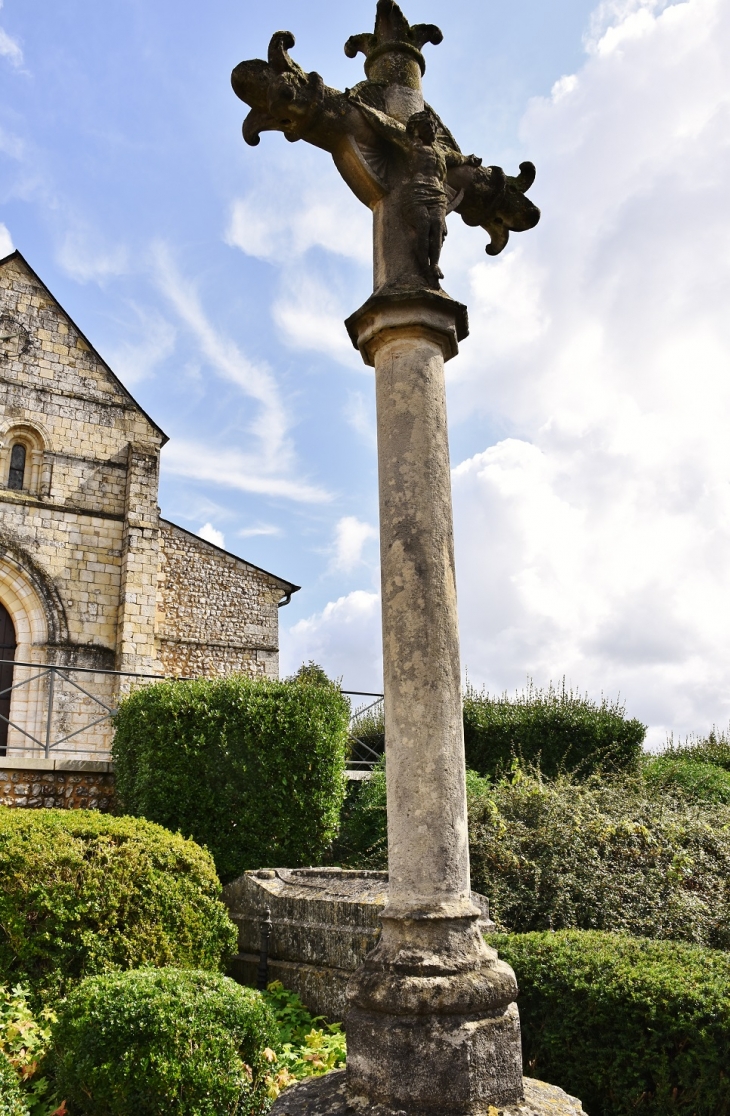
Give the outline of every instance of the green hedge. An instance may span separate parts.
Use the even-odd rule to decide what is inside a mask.
[[[468,771],[467,784],[472,886],[490,899],[492,915],[503,928],[515,931],[569,928],[615,930],[648,937],[686,940],[717,948],[730,948],[730,807],[698,802],[665,793],[638,777],[594,777],[582,784],[565,778],[549,781],[518,773],[494,785]],[[368,783],[352,792],[333,860],[351,868],[387,869],[387,825],[385,772],[381,765]]]
[[[642,773],[648,785],[656,791],[662,792],[700,803],[711,802],[730,804],[730,771],[713,763],[695,759],[691,753],[669,752],[646,758],[642,765]]]
[[[146,821],[132,818],[117,818],[89,811],[0,809],[0,972],[7,982],[28,982],[35,994],[57,995],[85,976],[109,970],[168,964],[218,970],[236,949],[236,933],[219,898],[221,888],[210,855],[196,844]]]
[[[179,831],[209,847],[224,883],[246,870],[265,866],[296,867],[320,862],[337,831],[345,786],[344,770],[350,707],[335,685],[308,680],[260,681],[238,676],[216,681],[167,682],[140,689],[122,702],[117,716],[113,754],[116,766],[116,793],[124,809]]]
[[[511,698],[506,695],[496,698],[467,686],[464,698],[464,729],[467,766],[484,776],[497,777],[509,771],[515,758],[525,767],[538,766],[544,776],[551,777],[563,773],[573,773],[582,777],[599,770],[610,771],[634,770],[638,765],[646,730],[639,720],[626,718],[624,706],[604,699],[599,704],[584,696],[551,685],[546,691],[531,687]]]
[[[263,1051],[277,1040],[274,1019],[260,994],[218,974],[168,969],[134,971],[89,978],[76,988],[61,1007],[54,1033],[53,1059],[58,1093],[65,1097],[74,1116],[228,1116],[242,1116],[265,1111],[267,1105],[265,1077],[268,1064]]]
[[[489,937],[518,976],[525,1073],[560,1086],[581,1099],[587,1112],[596,1116],[726,1116],[730,1108],[730,958],[726,953],[677,943],[647,941],[616,934],[568,932]]]
[[[490,898],[494,918],[511,931],[571,928],[621,931],[641,937],[679,939],[717,948],[730,948],[730,807],[695,803],[651,791],[641,778],[595,778],[581,785],[562,778],[551,783],[524,776],[470,796],[470,848],[473,887]]]

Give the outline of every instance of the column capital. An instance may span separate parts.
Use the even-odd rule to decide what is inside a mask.
[[[367,365],[374,366],[374,353],[390,336],[414,333],[432,335],[441,345],[445,361],[458,354],[458,342],[466,338],[469,332],[467,307],[444,293],[425,289],[373,295],[346,320],[345,324],[354,347],[358,349]]]

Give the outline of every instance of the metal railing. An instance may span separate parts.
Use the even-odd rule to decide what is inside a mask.
[[[349,727],[349,754],[347,764],[347,770],[355,772],[370,772],[383,754],[384,736],[382,745],[374,747],[372,737],[369,742],[361,738],[364,734],[360,728],[365,722],[382,719],[384,695],[370,692],[346,691],[341,692],[349,696],[375,699],[357,706],[352,712]]]
[[[49,758],[52,752],[62,753],[84,751],[102,755],[96,746],[83,748],[63,747],[68,743],[111,719],[117,711],[111,695],[105,694],[103,699],[88,686],[74,679],[71,675],[137,679],[157,682],[168,680],[165,676],[135,672],[115,671],[101,668],[32,663],[2,658],[0,667],[26,668],[33,673],[0,690],[0,700],[34,684],[45,689],[44,711],[35,713],[31,718],[35,732],[0,712],[0,719]],[[365,722],[382,717],[383,695],[378,693],[342,690],[346,696],[370,699],[352,709],[349,727],[349,752],[347,764],[348,771],[369,773],[381,757],[383,748],[361,738],[357,728]],[[84,710],[68,710],[68,688],[96,709],[87,714],[83,724],[78,725],[78,719],[84,717]],[[54,732],[54,722],[74,717],[78,726],[69,731],[62,729]]]
[[[76,749],[65,749],[61,746],[80,734],[85,733],[115,716],[116,709],[69,676],[73,674],[110,676],[120,678],[137,678],[161,681],[164,676],[120,671],[112,671],[100,668],[31,663],[8,659],[0,659],[0,666],[28,668],[36,672],[0,691],[0,699],[35,683],[40,683],[47,678],[47,699],[45,717],[36,719],[45,721],[42,738],[2,714],[0,720],[43,750],[45,758],[49,758],[51,751],[68,752]],[[53,728],[54,717],[67,711],[58,706],[59,682],[65,683],[105,712],[55,740]]]

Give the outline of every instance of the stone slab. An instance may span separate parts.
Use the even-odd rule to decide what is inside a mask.
[[[10,771],[47,772],[54,771],[65,772],[88,773],[113,774],[114,766],[112,762],[97,760],[77,759],[37,756],[19,756],[7,755],[0,758],[0,769]]]
[[[346,1092],[346,1070],[338,1070],[318,1078],[309,1079],[292,1086],[279,1096],[271,1110],[271,1116],[361,1116],[365,1113],[369,1116],[417,1116],[402,1109],[390,1109],[383,1105],[348,1099]],[[558,1087],[529,1078],[524,1078],[524,1101],[501,1109],[491,1105],[482,1116],[585,1116],[581,1102]],[[450,1111],[439,1106],[435,1102],[432,1110],[433,1116],[453,1116]]]

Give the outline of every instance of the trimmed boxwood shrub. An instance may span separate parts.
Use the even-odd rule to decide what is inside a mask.
[[[263,681],[238,676],[215,681],[165,682],[140,689],[122,702],[117,717],[113,753],[116,766],[116,793],[125,809],[188,835],[209,848],[224,883],[250,869],[265,866],[296,867],[320,862],[337,831],[345,786],[344,771],[350,706],[337,686],[307,677],[285,681]]]
[[[197,971],[149,969],[91,977],[78,986],[60,1008],[53,1049],[57,1091],[67,1100],[72,1113],[90,1116],[234,1116],[265,1111],[266,1103],[264,1050],[276,1042],[275,1020],[260,994],[220,975]]]
[[[641,778],[595,778],[581,785],[565,779],[549,782],[530,777],[518,777],[469,796],[472,885],[490,898],[493,916],[504,928],[516,931],[571,928],[621,931],[643,937],[680,939],[718,948],[730,948],[730,807],[695,803],[663,794],[650,794]]]
[[[609,933],[565,931],[488,938],[516,973],[520,992],[518,1002],[522,1026],[525,1073],[560,1086],[580,1100],[592,1116],[725,1116],[730,1110],[730,960],[726,953],[678,943],[655,942]]]
[[[524,767],[538,766],[545,777],[551,777],[564,772],[583,777],[596,771],[634,771],[638,766],[646,730],[639,720],[626,718],[624,706],[619,702],[609,702],[604,698],[599,704],[564,687],[551,687],[545,690],[530,687],[522,693],[496,698],[467,686],[464,698],[464,729],[467,766],[481,775],[495,778],[509,771],[515,759]]]
[[[219,969],[236,949],[236,932],[219,897],[221,890],[210,855],[198,845],[145,820],[113,817],[90,811],[0,809],[0,972],[6,981],[28,983],[35,994],[60,994],[87,975],[148,964]]]
[[[27,1110],[22,1101],[18,1076],[10,1062],[4,1053],[0,1050],[0,1116],[27,1116]]]

